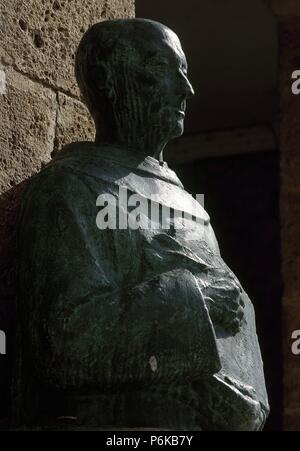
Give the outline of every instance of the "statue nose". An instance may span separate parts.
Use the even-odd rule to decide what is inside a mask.
[[[188,76],[185,76],[186,86],[186,94],[188,98],[192,97],[196,94],[195,93],[194,89],[191,83],[187,77]]]
[[[181,89],[182,89],[183,93],[186,98],[190,98],[194,96],[195,94],[195,92],[192,85],[186,75],[183,74]]]
[[[188,81],[187,97],[190,98],[194,96],[195,94],[194,88],[193,88],[192,84]]]

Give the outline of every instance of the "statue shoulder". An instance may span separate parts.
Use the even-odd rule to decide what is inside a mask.
[[[35,175],[29,180],[26,188],[23,195],[23,200],[34,199],[40,199],[44,197],[48,198],[52,197],[57,196],[58,193],[65,193],[69,190],[72,185],[76,186],[80,181],[77,176],[76,177],[70,168],[55,164],[45,166],[40,172]]]
[[[89,174],[89,168],[86,167],[94,163],[93,156],[95,153],[95,145],[91,142],[76,142],[66,146],[54,154],[52,160],[47,164],[35,175],[29,181],[23,197],[32,197],[53,196],[60,193],[67,194],[70,190],[78,192],[84,188],[85,184],[85,176]]]
[[[96,202],[87,185],[84,175],[75,172],[72,167],[56,163],[50,164],[45,167],[37,174],[30,179],[26,188],[21,196],[19,208],[19,213],[28,213],[34,216],[41,213],[46,207],[56,210],[59,204],[64,205],[70,210],[77,210],[88,202],[92,204]]]

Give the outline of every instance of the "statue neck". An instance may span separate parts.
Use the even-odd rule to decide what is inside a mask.
[[[95,140],[96,144],[101,144],[103,143],[126,149],[138,154],[142,154],[146,157],[151,156],[162,162],[163,160],[163,151],[167,143],[167,140],[157,139],[154,134],[148,132],[147,134],[141,130],[141,134],[133,133],[129,128],[125,131],[124,129],[121,130],[117,127],[113,128],[105,128],[97,126],[96,129],[96,136]]]

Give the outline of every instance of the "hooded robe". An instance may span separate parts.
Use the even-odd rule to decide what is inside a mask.
[[[122,149],[91,143],[76,143],[66,147],[37,175],[30,182],[22,201],[18,223],[19,269],[18,302],[19,324],[19,354],[15,371],[14,391],[16,424],[56,424],[59,419],[71,418],[78,427],[150,427],[201,430],[257,430],[262,428],[268,413],[268,404],[261,356],[256,333],[253,305],[243,289],[242,296],[245,306],[245,319],[239,333],[224,332],[213,324],[205,300],[205,289],[219,279],[238,281],[221,257],[209,216],[199,203],[186,192],[175,173],[152,157],[144,158]],[[160,218],[157,225],[149,228],[113,227],[101,228],[97,220],[105,208],[110,212],[117,211],[117,220],[126,218],[131,210],[127,210],[120,198],[125,189],[127,193],[173,211],[170,228],[162,227]],[[99,210],[99,197],[108,201]]]

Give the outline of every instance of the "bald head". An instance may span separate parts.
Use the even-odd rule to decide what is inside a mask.
[[[161,115],[170,102],[183,116],[184,100],[192,93],[192,89],[186,78],[187,63],[180,42],[176,34],[164,25],[149,20],[139,19],[126,19],[101,22],[91,27],[84,36],[79,46],[76,57],[76,76],[80,90],[90,111],[93,116],[100,135],[107,134],[107,129],[110,128],[110,133],[117,134],[129,144],[128,140],[137,140],[137,124],[139,129],[139,133],[145,135],[146,129],[154,131],[158,135],[165,135],[165,142],[175,136],[166,136],[173,132],[168,130],[171,125],[169,121],[161,121]],[[173,95],[173,99],[165,100],[164,104],[159,105],[160,89],[164,83],[170,83],[175,81],[175,77],[169,77],[174,66],[181,71],[186,83],[181,83],[181,90],[178,82]],[[174,130],[173,135],[180,134]],[[130,130],[127,128],[131,124]]]

